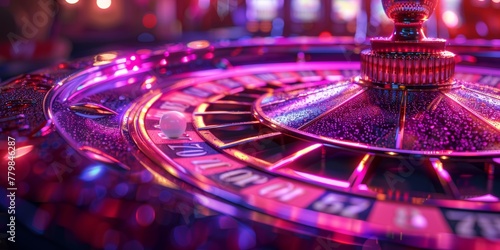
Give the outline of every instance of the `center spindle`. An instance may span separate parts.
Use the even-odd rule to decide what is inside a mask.
[[[455,65],[454,54],[445,50],[445,39],[426,38],[422,28],[423,24],[433,12],[437,4],[437,0],[382,0],[383,7],[388,17],[393,20],[395,27],[392,36],[388,38],[375,38],[371,39],[372,48],[361,53],[361,82],[401,88],[408,86],[417,87],[440,87],[452,84]]]
[[[394,22],[395,28],[391,40],[396,41],[420,41],[426,38],[423,31],[423,24],[432,14],[438,1],[420,0],[409,0],[405,1],[391,0],[382,0],[382,4],[386,14]]]

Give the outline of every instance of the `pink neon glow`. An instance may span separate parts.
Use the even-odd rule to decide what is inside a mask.
[[[126,58],[119,58],[121,59],[116,59],[116,63],[118,64],[125,63],[126,62]]]
[[[15,158],[20,158],[32,151],[34,147],[33,145],[26,145],[28,146],[19,147],[16,149],[14,154],[15,156]],[[4,157],[4,159],[6,162],[9,158],[9,154],[8,151]]]
[[[128,70],[126,69],[118,69],[120,70],[116,70],[114,74],[116,76],[124,75],[128,73]]]
[[[101,9],[108,9],[111,5],[111,3],[112,5],[111,0],[97,0],[97,6]]]
[[[470,198],[466,199],[468,200],[475,201],[494,202],[498,202],[499,200],[499,198],[490,194],[486,194],[486,195]]]

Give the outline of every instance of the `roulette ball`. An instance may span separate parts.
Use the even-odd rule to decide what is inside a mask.
[[[447,40],[427,37],[422,30],[423,23],[431,17],[437,4],[434,0],[382,0],[383,10],[394,23],[392,36],[371,39],[369,48],[352,40],[335,37],[266,37],[217,42],[202,40],[123,51],[110,51],[64,62],[6,80],[0,84],[0,127],[2,174],[0,194],[3,230],[0,247],[16,249],[383,249],[500,249],[500,169],[500,73],[495,52],[499,43],[445,45]]]

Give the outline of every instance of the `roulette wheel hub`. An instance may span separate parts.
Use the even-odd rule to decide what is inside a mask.
[[[434,10],[437,1],[383,1],[384,10],[395,22],[395,33],[389,38],[375,38],[371,40],[372,48],[361,52],[361,74],[350,81],[318,84],[305,84],[301,87],[274,92],[264,96],[256,102],[254,112],[259,119],[285,133],[327,144],[380,152],[387,154],[407,154],[445,156],[465,156],[494,155],[499,153],[499,138],[496,131],[498,127],[482,114],[485,110],[467,110],[483,121],[490,121],[482,126],[473,125],[463,128],[460,120],[465,118],[461,112],[454,111],[450,102],[458,102],[461,106],[462,95],[473,95],[476,87],[452,78],[455,70],[455,54],[445,50],[445,39],[426,39],[422,29],[422,24]],[[430,109],[441,109],[442,117],[427,118]],[[463,137],[472,133],[482,136]],[[496,108],[491,106],[490,112]]]
[[[366,50],[362,52],[361,63],[361,79],[367,82],[402,88],[415,87],[419,86],[436,87],[451,84],[451,78],[453,77],[455,65],[455,54],[445,50],[446,39],[430,39],[425,36],[422,25],[430,16],[434,10],[437,1],[382,1],[384,9],[388,16],[394,21],[395,27],[394,32],[390,38],[375,38],[371,40],[372,46],[372,50]]]

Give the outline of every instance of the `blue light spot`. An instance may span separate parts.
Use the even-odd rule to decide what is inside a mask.
[[[80,176],[81,179],[85,181],[92,181],[98,178],[104,171],[104,166],[100,165],[95,165],[97,166],[92,166],[87,168],[83,170]]]
[[[165,190],[161,191],[158,197],[161,200],[159,201],[165,202],[169,202],[173,197],[171,196],[173,196],[169,191]]]
[[[142,33],[137,37],[139,38],[137,38],[139,42],[153,42],[155,41],[155,37],[151,34],[146,32]]]

